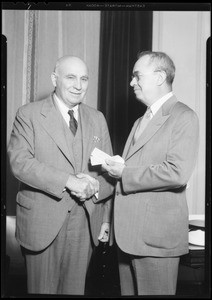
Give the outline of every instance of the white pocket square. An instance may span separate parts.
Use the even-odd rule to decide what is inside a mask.
[[[93,139],[94,142],[100,142],[100,138],[98,136],[94,136]]]

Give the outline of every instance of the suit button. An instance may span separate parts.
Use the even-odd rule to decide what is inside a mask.
[[[117,197],[119,194],[118,190],[116,193]]]

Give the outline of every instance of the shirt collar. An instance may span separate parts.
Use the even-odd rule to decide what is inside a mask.
[[[54,93],[54,98],[57,104],[59,109],[63,116],[68,116],[67,118],[69,118],[68,111],[70,110],[70,109],[64,102],[60,100],[58,96],[57,97],[56,93]],[[78,109],[79,105],[77,105],[79,104],[75,105],[72,109],[74,112],[74,116],[77,121],[78,119]]]
[[[168,93],[159,99],[154,103],[150,106],[151,111],[154,116],[156,113],[163,104],[172,96],[173,96],[173,92],[172,91]]]

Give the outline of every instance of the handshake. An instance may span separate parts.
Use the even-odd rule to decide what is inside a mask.
[[[92,177],[87,174],[81,173],[80,173],[75,176],[76,175],[70,175],[66,184],[66,188],[68,188],[71,194],[77,197],[80,201],[84,202],[87,198],[88,199],[97,193],[98,193],[99,189],[99,181]]]

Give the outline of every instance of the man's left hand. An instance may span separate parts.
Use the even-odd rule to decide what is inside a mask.
[[[124,163],[116,162],[112,160],[108,159],[105,160],[106,163],[104,164],[102,164],[102,168],[106,170],[110,176],[116,178],[116,179],[120,179],[122,177],[122,173],[125,166],[125,164]]]

